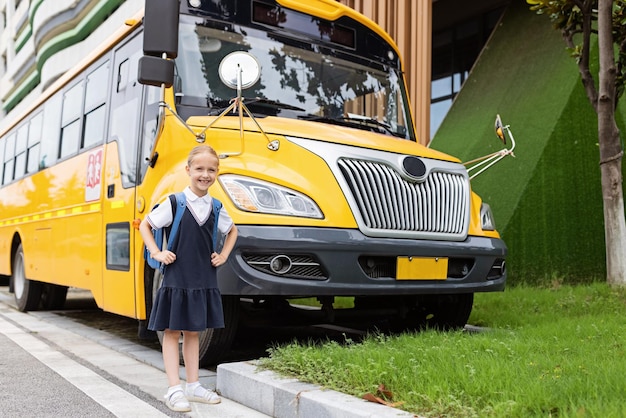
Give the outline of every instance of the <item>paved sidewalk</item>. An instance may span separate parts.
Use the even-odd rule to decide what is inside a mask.
[[[192,412],[183,414],[169,411],[162,400],[167,384],[160,352],[97,329],[81,324],[52,312],[40,311],[23,313],[16,310],[11,295],[0,290],[0,354],[0,383],[4,389],[0,396],[0,410],[5,417],[40,416],[48,418],[97,417],[189,417],[250,418],[276,417],[281,418],[371,418],[414,417],[409,413],[295,380],[281,378],[272,372],[257,369],[254,361],[220,364],[216,372],[200,369],[200,380],[206,387],[217,390],[222,396],[222,403],[215,405],[192,403]],[[181,366],[181,379],[186,379]]]
[[[23,313],[15,310],[5,294],[0,293],[0,379],[4,391],[0,395],[0,410],[3,417],[44,416],[48,418],[57,417],[211,417],[234,418],[262,418],[268,416],[224,397],[219,405],[192,403],[192,412],[183,414],[170,411],[162,401],[167,385],[160,352],[134,344],[96,329],[90,328],[48,312]],[[201,380],[207,387],[215,389],[216,373],[201,369]],[[183,379],[185,371],[181,368]]]

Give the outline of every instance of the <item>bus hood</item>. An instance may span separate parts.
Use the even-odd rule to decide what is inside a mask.
[[[409,140],[358,129],[319,122],[305,121],[268,116],[263,118],[257,117],[256,120],[267,135],[289,137],[297,137],[391,152],[395,153],[413,155],[440,160],[454,162],[461,162],[456,158]],[[212,129],[218,129],[239,130],[239,119],[235,117],[224,117],[213,124]],[[189,118],[187,122],[197,132],[202,131],[206,126],[215,121],[215,117],[199,117],[195,116]],[[260,131],[255,123],[248,117],[244,117],[243,125],[244,131]]]

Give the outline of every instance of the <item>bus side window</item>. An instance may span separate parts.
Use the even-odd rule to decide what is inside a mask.
[[[80,129],[82,110],[83,90],[84,82],[81,80],[80,82],[65,92],[63,99],[61,134],[61,141],[59,149],[58,158],[61,159],[77,153],[79,148],[81,133]]]
[[[40,170],[53,165],[56,161],[58,153],[62,103],[62,95],[57,93],[48,100],[44,107],[43,124],[43,132],[45,132],[45,136],[41,144],[41,150],[39,162],[39,168]]]
[[[13,181],[14,177],[14,167],[15,147],[15,143],[16,135],[14,131],[7,137],[5,149],[5,154],[3,164],[3,185],[7,184]]]
[[[3,183],[4,171],[4,158],[5,152],[6,140],[2,140],[2,138],[0,138],[0,185],[4,184]]]
[[[31,174],[37,172],[39,169],[40,144],[41,140],[43,117],[43,111],[39,111],[36,116],[31,119],[28,133],[27,156],[26,170],[27,174]]]
[[[14,179],[19,179],[25,176],[26,170],[26,158],[27,148],[28,132],[29,124],[25,123],[18,129],[17,133],[16,146],[15,148]]]
[[[140,167],[140,181],[143,181],[143,178],[147,171],[148,167],[147,161],[148,161],[157,133],[156,131],[158,123],[159,106],[160,96],[160,88],[153,86],[144,86],[145,93],[143,109],[144,119],[142,128],[143,136],[141,155],[143,164]]]
[[[109,62],[107,61],[87,76],[87,80],[85,98],[84,134],[81,149],[85,149],[97,144],[101,144],[105,136],[106,106],[105,105],[108,89],[109,69]]]
[[[110,128],[108,136],[108,142],[117,141],[119,153],[120,174],[123,188],[127,188],[135,186],[137,182],[138,134],[141,117],[139,113],[139,107],[142,91],[142,85],[137,82],[137,71],[139,59],[142,55],[140,43],[141,39],[137,36],[134,40],[115,52],[113,81],[115,88],[111,88],[112,92],[110,104]]]

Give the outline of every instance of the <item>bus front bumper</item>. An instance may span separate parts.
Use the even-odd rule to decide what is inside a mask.
[[[464,242],[365,237],[359,230],[299,227],[238,226],[238,237],[237,244],[226,265],[218,268],[218,279],[221,292],[225,295],[253,296],[272,295],[295,296],[326,296],[395,295],[469,293],[504,290],[507,274],[505,266],[506,246],[502,240],[493,238],[469,236]],[[417,271],[418,278],[398,277],[398,260],[410,257],[431,260],[446,260],[447,272],[442,277],[430,278]]]

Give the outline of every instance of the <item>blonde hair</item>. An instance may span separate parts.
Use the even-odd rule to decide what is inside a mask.
[[[195,156],[205,153],[209,153],[213,155],[217,158],[219,165],[219,158],[216,152],[211,146],[207,145],[198,145],[191,150],[188,156],[187,165],[190,167],[193,160]]]

